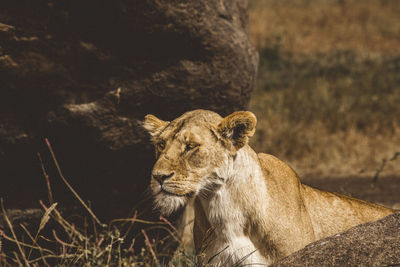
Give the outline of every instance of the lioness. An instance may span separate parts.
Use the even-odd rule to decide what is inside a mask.
[[[211,111],[203,110],[193,110],[170,122],[163,121],[152,115],[146,115],[143,125],[150,135],[155,146],[157,161],[152,169],[151,185],[155,206],[163,215],[168,215],[182,207],[194,197],[195,215],[193,234],[196,250],[203,253],[205,262],[230,266],[238,262],[245,264],[269,264],[300,249],[309,243],[330,235],[343,231],[358,224],[379,219],[395,211],[388,208],[338,194],[323,191],[301,184],[296,174],[288,165],[271,155],[265,154],[256,154],[248,144],[248,138],[255,133],[256,118],[253,113],[245,111],[236,112],[224,118]]]

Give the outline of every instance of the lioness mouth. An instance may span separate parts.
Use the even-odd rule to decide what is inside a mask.
[[[185,194],[178,194],[170,192],[162,188],[161,189],[160,193],[161,192],[162,192],[168,195],[176,196],[180,197],[184,197],[191,198],[194,194],[194,192],[193,191]]]

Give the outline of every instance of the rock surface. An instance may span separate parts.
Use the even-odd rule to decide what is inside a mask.
[[[55,1],[1,0],[0,8],[0,194],[4,199],[7,208],[39,208],[38,199],[47,199],[46,186],[37,152],[41,155],[52,186],[55,200],[70,204],[73,198],[60,180],[43,138],[50,140],[65,176],[85,200],[91,200],[94,211],[103,218],[124,217],[133,209],[137,208],[140,200],[146,199],[144,192],[148,184],[150,168],[154,162],[153,149],[139,123],[148,112],[167,120],[172,119],[188,110],[200,108],[215,110],[223,116],[233,111],[246,108],[256,75],[258,56],[248,37],[247,28],[247,2],[243,0],[215,0],[193,1],[169,0],[132,1],[118,0],[67,0]]]
[[[376,222],[372,222],[357,226],[346,231],[313,243],[272,265],[273,267],[282,266],[400,266],[400,211],[398,213],[388,216]]]

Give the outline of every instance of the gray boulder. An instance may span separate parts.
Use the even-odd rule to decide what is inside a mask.
[[[201,108],[214,110],[222,115],[245,108],[249,100],[257,70],[258,56],[249,39],[247,28],[247,2],[243,0],[215,0],[193,1],[169,0],[130,1],[118,0],[69,0],[53,1],[1,0],[0,6],[0,195],[4,198],[6,207],[20,209],[38,207],[38,199],[47,199],[46,187],[37,153],[39,152],[49,175],[55,200],[61,202],[60,206],[73,203],[73,197],[60,180],[44,141],[47,137],[54,149],[66,177],[85,200],[91,200],[93,209],[101,218],[126,217],[130,210],[142,207],[139,202],[148,203],[148,197],[145,193],[149,180],[149,172],[154,161],[153,149],[139,123],[148,112],[168,121],[188,110]]]
[[[357,226],[346,231],[313,243],[272,265],[273,267],[282,266],[400,266],[400,212],[386,217],[378,221],[364,224]]]

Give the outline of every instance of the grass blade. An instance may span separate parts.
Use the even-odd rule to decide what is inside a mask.
[[[56,166],[58,172],[61,178],[66,185],[74,195],[86,209],[96,222],[102,227],[106,227],[106,225],[101,223],[100,221],[90,208],[89,208],[83,200],[73,188],[66,179],[62,173],[61,169],[57,160],[55,156],[55,154],[48,139],[46,138],[45,140],[51,154],[53,160]]]
[[[0,198],[2,213],[3,211],[3,215],[10,229],[13,236],[13,237],[17,243],[16,243],[19,250],[26,266],[29,266],[29,264],[26,257],[24,252],[18,241],[18,240],[14,231],[14,229],[7,215],[6,211],[4,207],[3,198]]]

